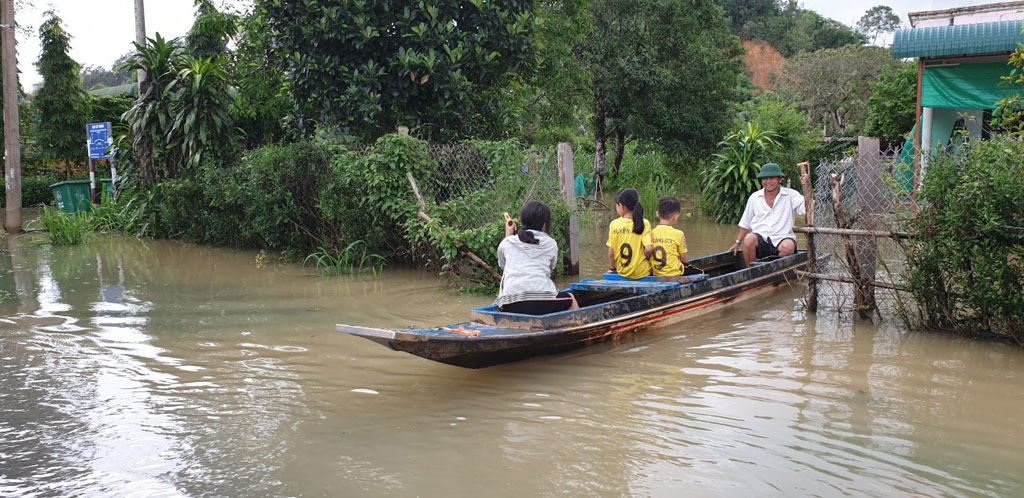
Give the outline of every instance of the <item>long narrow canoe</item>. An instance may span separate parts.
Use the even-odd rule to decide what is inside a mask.
[[[588,279],[572,284],[569,290],[575,295],[581,308],[544,315],[530,315],[501,312],[493,305],[471,310],[470,321],[444,327],[421,329],[385,329],[338,324],[336,330],[375,341],[392,349],[451,365],[469,368],[480,368],[541,355],[557,353],[611,340],[649,328],[664,326],[724,308],[731,304],[764,295],[796,279],[795,271],[807,267],[807,253],[799,251],[792,256],[755,261],[748,269],[743,267],[742,254],[721,253],[691,260],[692,265],[705,271],[707,276],[689,283]]]

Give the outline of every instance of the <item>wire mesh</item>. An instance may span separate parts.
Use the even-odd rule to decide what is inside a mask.
[[[902,232],[914,205],[912,193],[913,172],[913,158],[897,148],[873,152],[864,150],[822,161],[814,169],[814,184],[815,226],[821,228],[841,228],[882,232]],[[900,285],[905,261],[900,241],[889,237],[851,236],[816,234],[814,238],[818,255],[828,254],[827,260],[816,268],[817,273],[849,278],[858,272],[873,281]],[[818,280],[819,310],[849,311],[855,307],[855,284]],[[883,288],[874,288],[875,305],[880,313],[906,311],[906,294]]]

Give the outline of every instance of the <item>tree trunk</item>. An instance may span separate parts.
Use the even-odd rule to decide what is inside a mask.
[[[139,45],[146,46],[146,41],[145,16],[144,9],[144,0],[134,0],[135,20],[135,27],[136,35],[135,40]],[[141,96],[143,92],[143,84],[146,79],[146,74],[144,70],[140,69],[137,70],[138,86],[138,95]]]
[[[594,179],[599,182],[607,169],[607,132],[605,111],[601,103],[601,96],[597,95],[597,103],[595,107],[595,131],[596,151],[594,167],[594,173],[598,178]]]
[[[617,129],[616,134],[617,141],[616,148],[616,155],[613,167],[613,176],[618,176],[623,159],[624,149],[626,137],[624,131]]]

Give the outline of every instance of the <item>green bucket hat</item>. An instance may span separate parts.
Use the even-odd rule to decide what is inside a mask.
[[[770,177],[783,177],[785,176],[782,171],[778,164],[772,163],[765,163],[761,168],[757,176],[758,179]]]

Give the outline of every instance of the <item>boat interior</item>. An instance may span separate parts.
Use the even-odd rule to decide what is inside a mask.
[[[540,315],[531,315],[503,312],[493,305],[471,310],[471,322],[502,328],[530,330],[547,329],[590,323],[622,314],[626,314],[667,303],[692,294],[704,292],[722,285],[720,278],[744,269],[742,253],[724,252],[690,260],[689,265],[702,271],[699,275],[680,277],[647,277],[643,279],[631,280],[615,275],[604,274],[600,279],[586,279],[573,283],[567,291],[572,292],[581,308]],[[767,265],[782,258],[774,257],[755,261],[751,266]]]

